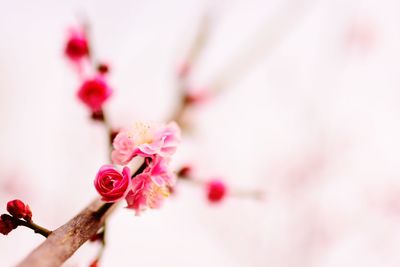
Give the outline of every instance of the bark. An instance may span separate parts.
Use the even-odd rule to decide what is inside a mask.
[[[115,204],[105,203],[98,199],[89,204],[88,206],[68,222],[52,232],[45,241],[30,253],[17,267],[52,267],[61,266],[67,259],[73,255],[75,251],[95,234],[96,234],[103,224],[108,215],[111,213]]]

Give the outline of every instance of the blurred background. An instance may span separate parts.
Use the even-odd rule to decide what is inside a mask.
[[[207,40],[189,82],[192,87],[218,91],[215,97],[191,111],[192,130],[185,136],[172,165],[177,167],[184,163],[194,163],[198,178],[222,177],[230,186],[246,190],[259,189],[267,191],[266,200],[228,198],[219,205],[209,205],[202,189],[184,184],[178,185],[177,194],[166,201],[162,209],[149,211],[138,217],[121,207],[109,220],[106,251],[101,266],[207,266],[212,267],[391,266],[400,266],[400,138],[400,48],[400,2],[393,0],[372,1],[364,0],[249,0],[53,1],[0,1],[0,208],[3,213],[7,200],[19,198],[30,204],[35,222],[52,229],[62,225],[96,196],[92,181],[99,167],[107,161],[107,135],[101,125],[90,121],[87,109],[75,99],[79,81],[63,54],[68,28],[79,24],[83,17],[91,23],[91,36],[96,56],[111,64],[110,82],[115,94],[105,108],[114,126],[128,126],[138,120],[166,121],[178,103],[176,73],[206,13],[211,15]],[[44,239],[27,229],[19,228],[0,240],[1,266],[13,266]],[[97,252],[98,244],[85,244],[64,266],[87,266]]]

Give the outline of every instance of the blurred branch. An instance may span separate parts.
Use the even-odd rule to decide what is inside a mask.
[[[271,19],[267,20],[260,30],[256,33],[254,37],[249,40],[243,46],[240,53],[231,61],[226,66],[210,83],[208,88],[212,89],[217,93],[229,86],[244,76],[249,69],[259,60],[263,58],[270,53],[285,39],[296,26],[309,8],[315,0],[305,0],[301,1],[295,0],[291,0]]]

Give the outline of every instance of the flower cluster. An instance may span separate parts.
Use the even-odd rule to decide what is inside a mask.
[[[17,200],[9,201],[7,204],[7,210],[10,214],[2,214],[0,217],[0,232],[1,234],[6,235],[14,229],[18,227],[18,219],[22,219],[28,222],[32,221],[32,213],[29,206],[24,203],[20,200],[16,199]]]
[[[163,200],[169,193],[175,182],[175,176],[169,169],[170,158],[175,152],[180,139],[180,130],[176,123],[172,122],[166,125],[154,124],[136,123],[131,129],[120,131],[116,136],[113,142],[112,160],[114,164],[124,166],[121,173],[118,169],[111,165],[104,165],[98,172],[94,182],[96,189],[101,196],[103,201],[108,202],[115,202],[125,198],[127,202],[127,208],[136,210],[136,215],[148,208],[154,209],[160,207]],[[131,172],[129,168],[129,163],[136,157],[140,157],[144,158],[145,169],[142,172],[131,177]]]
[[[66,56],[74,65],[82,81],[77,93],[78,98],[94,113],[99,113],[105,103],[112,94],[112,90],[108,84],[105,77],[109,70],[109,66],[103,63],[99,63],[98,66],[91,66],[87,71],[84,67],[92,62],[90,51],[90,43],[84,30],[80,28],[77,28],[70,31],[64,50]]]

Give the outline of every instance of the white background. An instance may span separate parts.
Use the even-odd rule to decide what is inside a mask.
[[[62,54],[68,26],[77,24],[78,18],[87,17],[91,23],[96,56],[112,63],[111,82],[115,92],[106,109],[114,126],[128,126],[136,120],[166,120],[176,104],[175,73],[205,10],[211,10],[214,17],[209,39],[194,73],[191,84],[196,88],[212,88],[217,78],[225,77],[226,85],[217,97],[193,112],[193,130],[191,135],[186,135],[173,164],[191,162],[197,166],[197,176],[205,179],[215,176],[221,177],[234,188],[266,190],[268,198],[263,203],[247,199],[229,198],[219,206],[209,206],[201,189],[181,184],[176,197],[168,199],[163,208],[135,217],[133,212],[120,208],[109,221],[108,244],[101,266],[210,266],[282,267],[291,266],[400,266],[400,230],[400,82],[398,73],[400,65],[400,3],[396,1],[301,0],[285,1],[198,1],[194,0],[108,1],[0,1],[0,207],[2,212],[8,199],[20,198],[31,205],[36,222],[53,229],[64,223],[97,195],[92,184],[97,168],[107,162],[106,134],[100,125],[90,122],[86,109],[77,100],[75,95],[79,82]],[[19,229],[0,239],[1,266],[12,266],[44,239],[27,229]],[[87,243],[65,266],[87,266],[96,253],[97,245]]]

